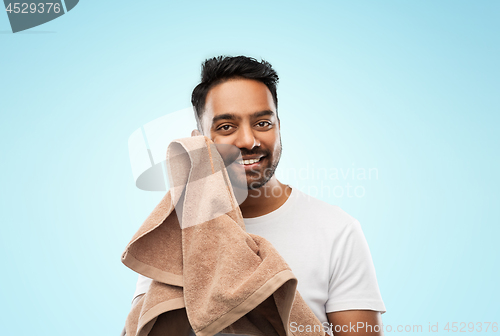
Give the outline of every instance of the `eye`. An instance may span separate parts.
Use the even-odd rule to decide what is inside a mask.
[[[229,129],[233,126],[229,125],[225,124],[227,125],[223,125],[218,128],[217,129],[217,130],[221,130],[226,131],[231,130]]]
[[[268,127],[272,125],[272,123],[268,121],[261,121],[256,124],[260,127]]]

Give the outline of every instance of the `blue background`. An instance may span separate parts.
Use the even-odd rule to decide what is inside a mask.
[[[387,312],[382,316],[385,325],[421,324],[426,332],[429,323],[439,322],[440,334],[446,322],[500,322],[499,265],[499,194],[500,26],[498,1],[451,1],[237,2],[233,1],[167,2],[81,1],[70,13],[36,28],[12,35],[6,13],[0,14],[0,81],[1,221],[0,250],[3,257],[0,283],[2,335],[119,335],[129,310],[138,275],[121,263],[120,257],[129,240],[164,194],[136,189],[126,144],[131,133],[149,121],[189,106],[191,91],[198,82],[203,59],[221,54],[251,56],[269,61],[281,75],[278,91],[283,147],[280,172],[309,167],[339,169],[339,179],[281,178],[308,193],[323,182],[331,186],[360,186],[363,196],[320,194],[318,198],[338,205],[360,221],[371,250]],[[366,180],[340,175],[340,170],[375,168],[379,175]]]

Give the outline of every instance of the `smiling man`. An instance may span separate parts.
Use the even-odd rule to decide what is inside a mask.
[[[240,206],[244,218],[253,218],[269,213],[278,208],[285,202],[291,193],[291,188],[279,182],[274,174],[281,156],[281,141],[279,127],[279,121],[276,111],[277,99],[262,81],[240,77],[226,77],[223,70],[221,74],[214,71],[224,65],[223,58],[207,60],[204,67],[202,82],[193,91],[192,102],[197,114],[198,127],[203,133],[195,129],[191,135],[204,135],[208,137],[216,144],[230,144],[236,146],[241,151],[246,176],[230,176],[234,184],[248,188],[249,197]],[[267,82],[275,93],[278,78],[276,74],[270,72]],[[244,58],[233,58],[233,63],[241,62],[242,68],[248,60]]]
[[[359,222],[337,206],[331,205],[308,195],[292,186],[281,183],[274,174],[280,160],[282,149],[276,87],[278,80],[278,75],[268,62],[242,56],[234,57],[220,57],[207,59],[202,66],[202,82],[193,89],[192,102],[195,109],[198,129],[192,132],[191,136],[206,135],[216,144],[234,145],[241,151],[244,173],[231,178],[236,187],[248,189],[248,196],[240,206],[247,232],[259,235],[270,241],[291,268],[298,280],[298,291],[325,328],[331,325],[334,335],[382,335],[381,314],[386,310],[380,294],[371,255]],[[152,280],[139,274],[133,305],[147,289]],[[300,326],[291,326],[291,330],[300,330]]]

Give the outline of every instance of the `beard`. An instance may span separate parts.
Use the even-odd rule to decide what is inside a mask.
[[[282,149],[281,138],[279,144],[279,145],[273,153],[269,151],[264,151],[259,148],[249,151],[245,149],[240,149],[241,153],[240,160],[242,156],[257,155],[264,155],[261,159],[259,167],[253,168],[247,171],[245,170],[244,166],[234,162],[227,167],[227,171],[233,187],[236,187],[241,189],[252,190],[258,189],[264,186],[274,175],[281,157]]]

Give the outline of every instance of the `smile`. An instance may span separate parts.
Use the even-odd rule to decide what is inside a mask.
[[[241,165],[251,165],[256,163],[260,161],[263,157],[261,157],[256,159],[242,160],[237,160],[236,162]]]

